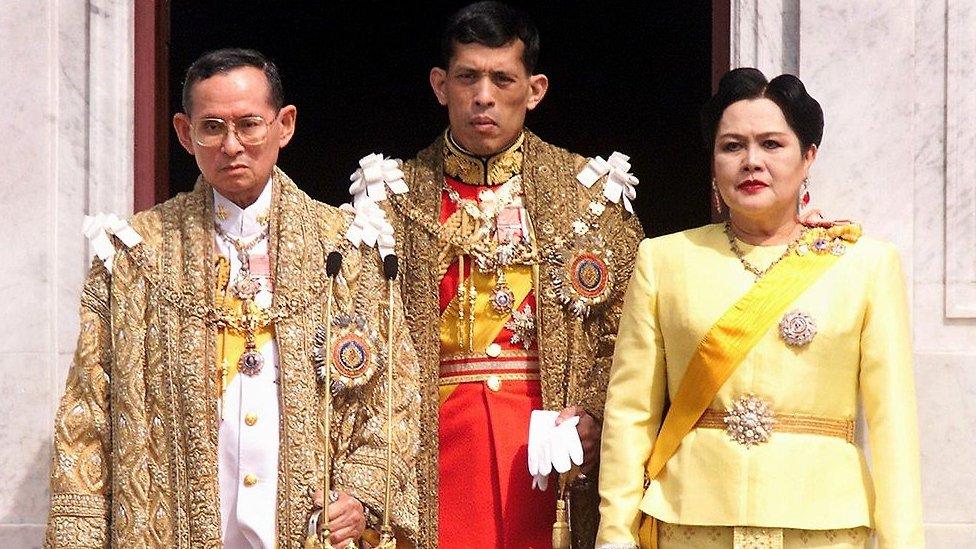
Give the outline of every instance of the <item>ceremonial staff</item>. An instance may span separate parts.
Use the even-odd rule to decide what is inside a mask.
[[[337,251],[331,251],[327,257],[326,264],[326,273],[328,280],[328,287],[326,307],[326,324],[321,328],[324,332],[321,356],[325,360],[322,366],[324,382],[324,407],[323,414],[324,440],[323,463],[323,505],[316,522],[321,521],[324,513],[324,522],[319,539],[321,549],[333,549],[330,539],[331,532],[328,525],[328,504],[331,499],[331,431],[332,397],[331,361],[332,323],[334,300],[334,287],[336,278],[341,269],[342,255]],[[306,548],[313,547],[312,543],[316,537],[314,528],[307,537]]]
[[[391,499],[393,446],[394,442],[393,429],[393,403],[394,380],[393,372],[395,363],[394,330],[394,286],[398,273],[398,257],[394,254],[389,254],[383,260],[384,275],[387,280],[388,302],[387,359],[387,449],[384,510],[382,520],[380,543],[377,549],[395,549],[396,541],[391,524]]]

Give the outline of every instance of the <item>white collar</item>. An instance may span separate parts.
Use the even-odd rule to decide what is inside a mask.
[[[254,203],[243,209],[213,189],[215,222],[227,235],[236,238],[247,238],[258,234],[263,231],[268,222],[272,195],[272,183],[270,177],[262,192]]]

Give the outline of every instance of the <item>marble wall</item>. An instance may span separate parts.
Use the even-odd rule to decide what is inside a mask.
[[[0,165],[5,167],[0,196],[0,219],[4,225],[5,246],[0,247],[0,335],[0,392],[5,414],[0,436],[0,540],[0,547],[39,548],[48,505],[47,481],[53,417],[78,333],[77,311],[79,293],[89,260],[87,243],[81,232],[82,215],[90,211],[114,211],[124,215],[132,211],[132,3],[114,0],[69,1],[39,0],[4,2],[0,14],[0,112],[4,112]]]
[[[929,548],[976,547],[976,479],[969,465],[976,460],[976,442],[970,434],[976,429],[976,234],[976,46],[976,4],[965,0],[868,0],[863,2],[822,0],[732,0],[731,39],[733,66],[755,66],[771,75],[787,72],[798,74],[826,110],[825,140],[811,175],[814,205],[837,217],[850,217],[863,222],[867,233],[893,241],[900,249],[913,302],[914,336],[922,450],[924,510]]]

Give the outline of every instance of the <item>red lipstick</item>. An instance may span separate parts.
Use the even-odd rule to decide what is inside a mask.
[[[761,181],[754,179],[750,179],[742,182],[736,188],[741,191],[748,194],[755,194],[759,192],[768,187],[769,185]]]

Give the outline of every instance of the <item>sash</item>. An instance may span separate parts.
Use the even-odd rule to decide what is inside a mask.
[[[484,276],[472,265],[471,275],[477,293],[474,308],[476,319],[474,333],[466,336],[473,338],[472,347],[477,351],[483,351],[495,340],[511,318],[511,314],[500,315],[492,309],[489,299],[494,289],[497,275]],[[456,296],[447,306],[441,316],[440,323],[440,345],[442,355],[453,350],[463,351],[458,339],[458,329],[466,330],[467,319],[463,321],[465,325],[459,325],[461,321],[458,317],[458,301]],[[514,297],[514,310],[518,309],[533,289],[533,270],[531,266],[516,265],[505,268],[506,282]],[[439,406],[450,397],[457,385],[439,385]],[[458,285],[467,283],[463,273],[459,273]]]
[[[245,336],[229,329],[224,329],[219,332],[216,343],[216,350],[218,369],[218,374],[223,376],[222,385],[217,385],[226,389],[237,375],[239,361],[246,347],[246,340]],[[269,325],[254,331],[255,347],[259,352],[264,345],[272,339],[274,335],[273,326]],[[240,314],[243,306],[241,301],[234,296],[226,300],[232,310]]]
[[[682,440],[691,430],[714,399],[720,389],[758,342],[781,317],[789,306],[840,258],[832,253],[816,253],[812,251],[804,256],[791,252],[753,285],[751,289],[725,312],[703,337],[694,353],[665,418],[646,466],[646,478],[651,481],[662,471],[666,463],[676,452]],[[639,531],[640,547],[650,549],[657,549],[657,519],[645,515],[641,521]]]
[[[495,340],[511,318],[511,314],[500,315],[493,310],[489,301],[495,286],[496,275],[486,276],[472,272],[474,287],[477,292],[474,308],[476,319],[474,333],[467,336],[473,338],[472,346],[477,351],[482,351]],[[514,310],[519,308],[533,288],[533,279],[531,266],[517,265],[505,268],[506,281],[514,296]],[[442,348],[462,350],[457,340],[458,327],[458,302],[456,296],[448,305],[441,317],[440,339]],[[466,278],[460,278],[458,284],[466,284]]]

